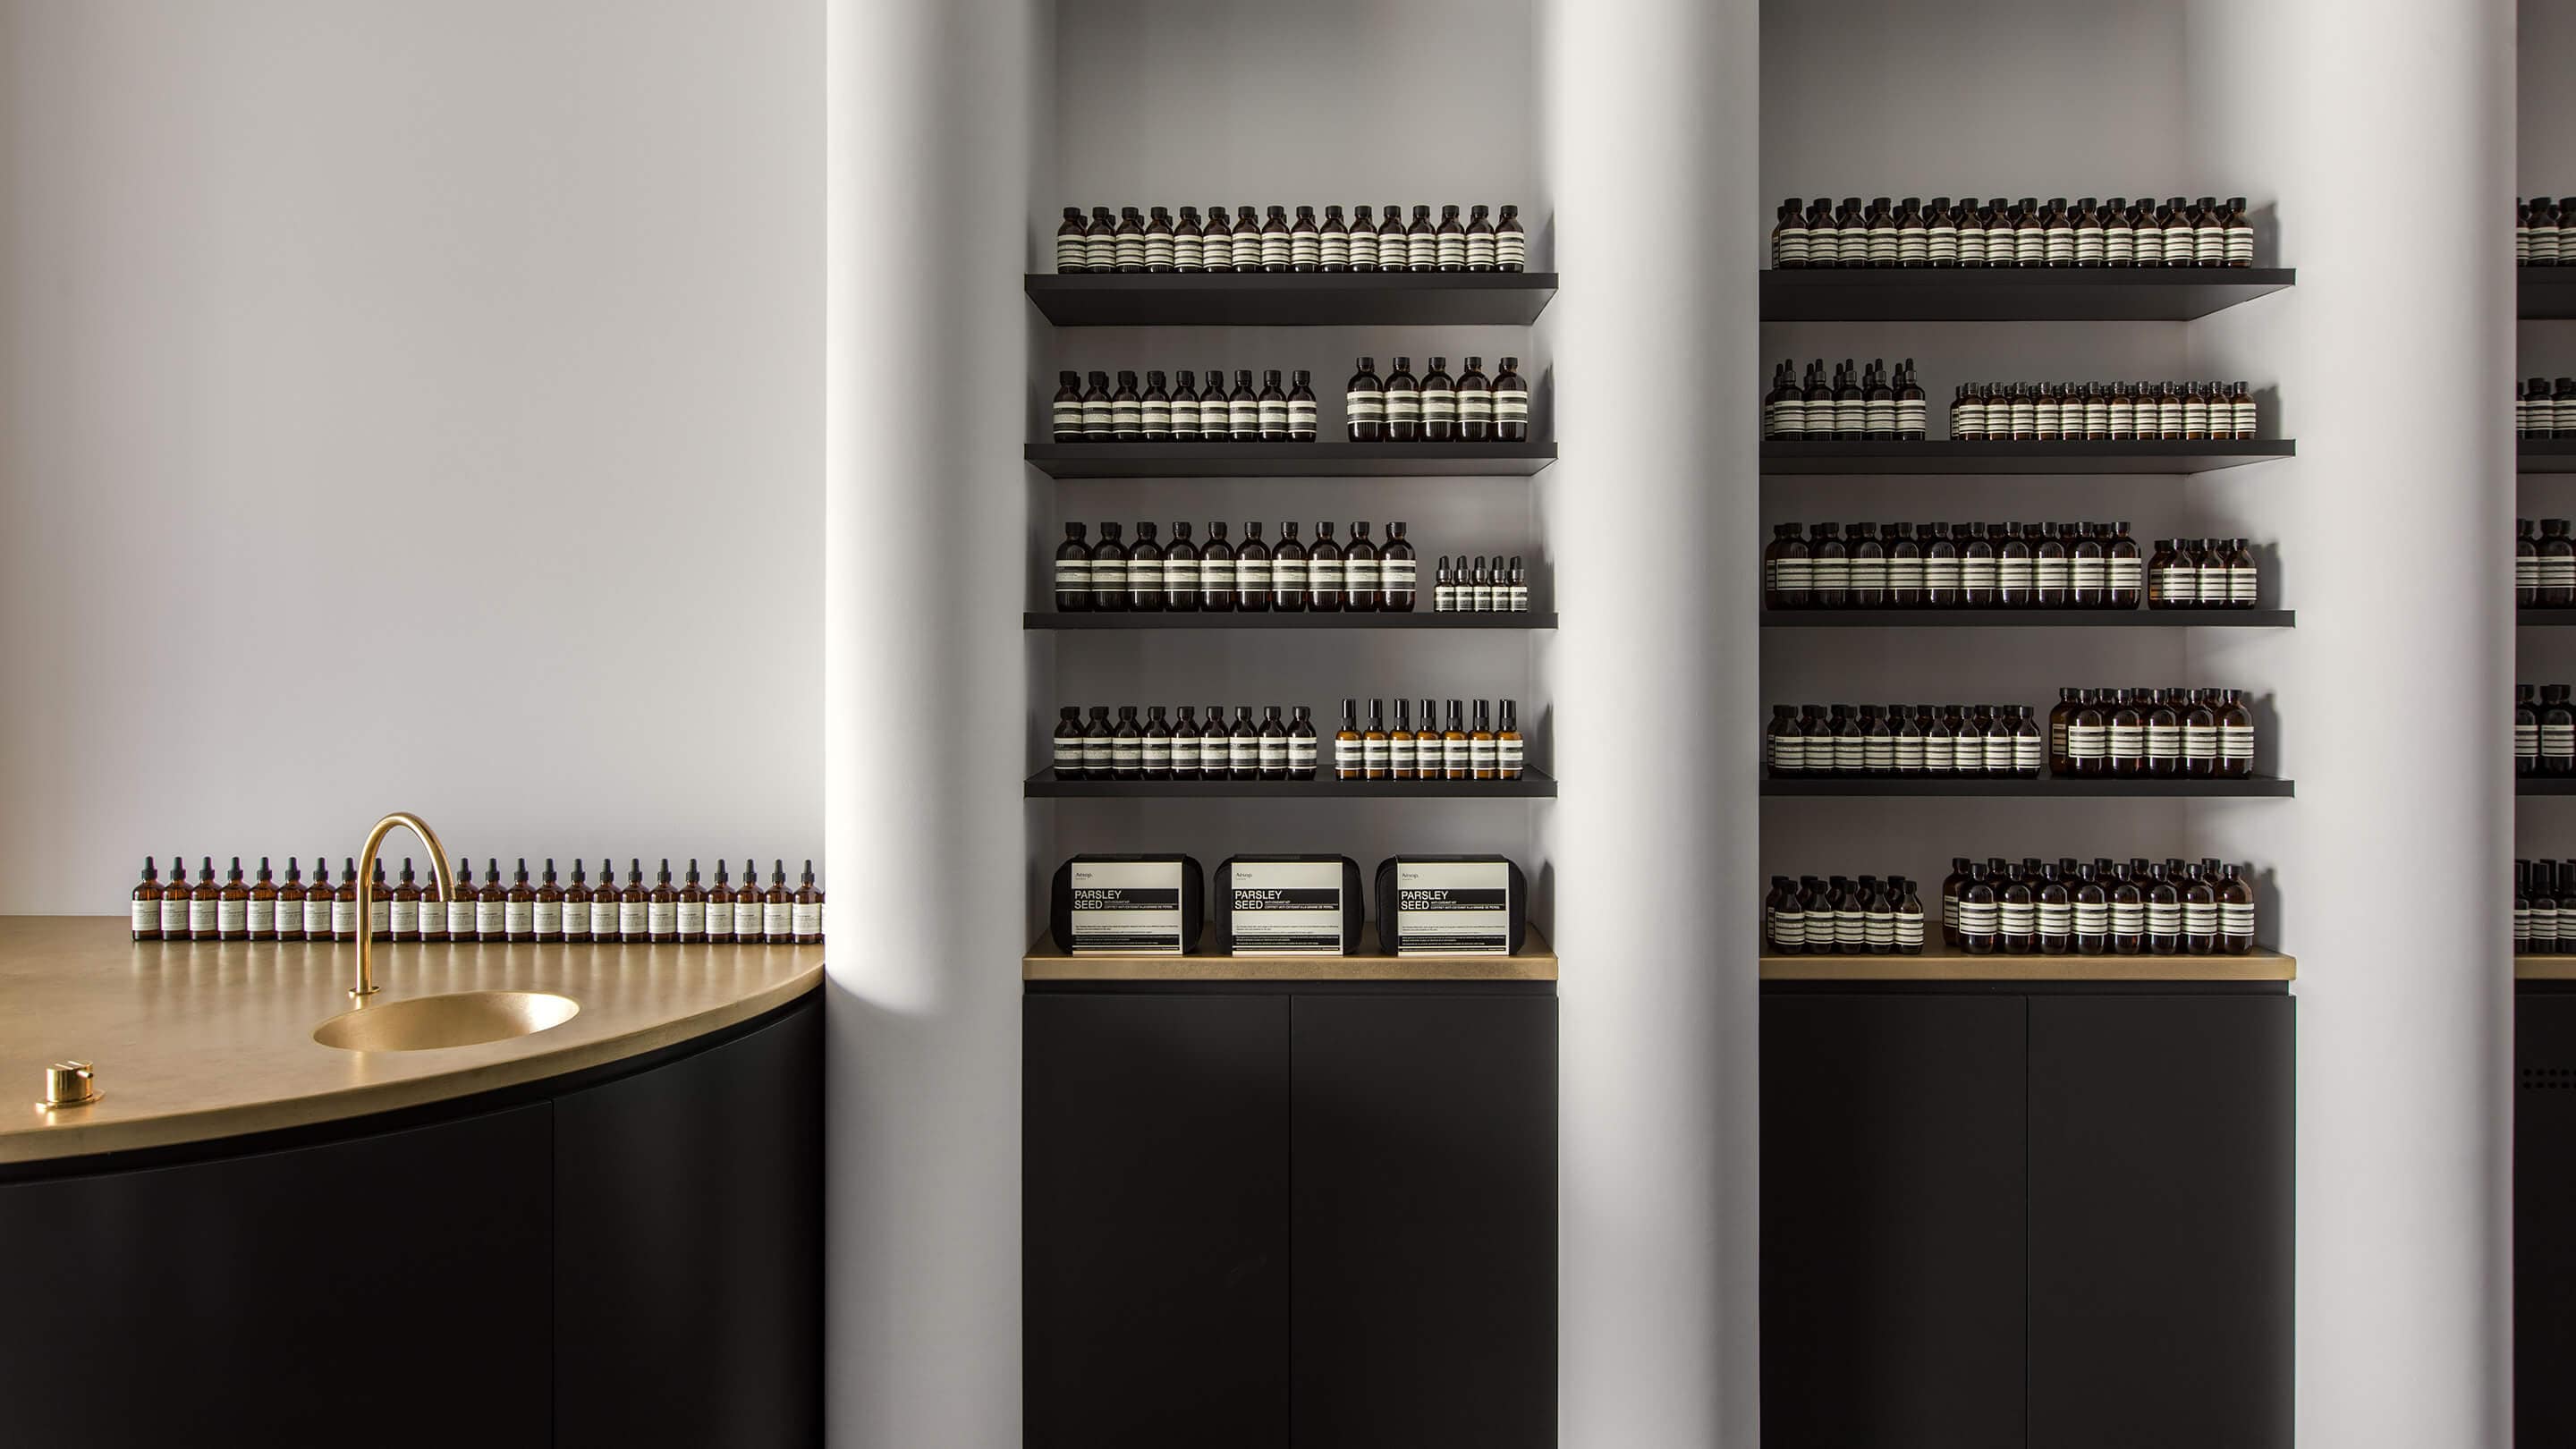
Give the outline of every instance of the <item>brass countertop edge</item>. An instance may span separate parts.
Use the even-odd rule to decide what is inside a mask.
[[[365,1117],[462,1098],[583,1071],[684,1042],[748,1020],[818,989],[826,971],[821,962],[769,987],[680,1018],[565,1047],[429,1075],[98,1124],[63,1123],[44,1131],[0,1134],[0,1165],[65,1160],[118,1152],[179,1145]]]

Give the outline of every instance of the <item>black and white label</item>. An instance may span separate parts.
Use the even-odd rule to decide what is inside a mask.
[[[1498,426],[1516,424],[1526,425],[1529,420],[1529,391],[1524,388],[1497,388],[1493,391],[1494,419]]]
[[[2070,722],[2067,728],[2067,752],[2070,760],[2100,760],[2107,756],[2109,748],[2108,732],[2105,726],[2098,724],[2088,725]]]
[[[2037,931],[2044,936],[2068,936],[2074,932],[2074,908],[2071,902],[2055,902],[2040,900],[2035,906]]]
[[[1346,419],[1352,424],[1382,424],[1386,419],[1386,394],[1381,390],[1351,390],[1346,392]]]
[[[1508,865],[1503,862],[1439,862],[1398,860],[1396,864],[1395,955],[1501,955],[1509,953],[1510,894]]]
[[[1374,230],[1362,229],[1352,231],[1349,237],[1349,260],[1354,270],[1377,270],[1380,264],[1378,235]]]
[[[1070,865],[1071,933],[1074,954],[1099,953],[1177,955],[1184,949],[1182,903],[1184,863],[1178,861],[1122,862],[1076,860]]]
[[[1261,740],[1257,734],[1232,734],[1227,741],[1227,768],[1234,778],[1253,778],[1258,776],[1261,757]]]
[[[1999,558],[1997,565],[1997,583],[2000,588],[2008,590],[2027,590],[2034,587],[2036,578],[2035,561],[2027,555],[2006,555]]]
[[[2035,734],[2013,736],[2011,752],[2013,768],[2018,771],[2036,773],[2044,763],[2044,739]],[[1992,751],[1988,751],[1990,769]]]
[[[2217,730],[2214,725],[2197,725],[2186,723],[2181,730],[2183,757],[2188,760],[2216,760],[2218,751]]]
[[[2161,759],[2179,761],[2183,753],[2182,729],[2179,724],[2159,724],[2150,722],[2145,729],[2145,753],[2149,760]]]
[[[1981,902],[1962,900],[1958,903],[1957,928],[1962,935],[1972,937],[1990,937],[1996,933],[1999,924],[2000,912],[1998,904],[1992,901]]]
[[[2223,725],[2218,728],[2220,759],[2251,762],[2255,752],[2255,731],[2251,725]],[[2576,731],[2571,731],[2569,752],[2576,755]],[[2544,730],[2544,753],[2546,749],[2546,734]]]
[[[1924,742],[1924,768],[1929,773],[1948,773],[1957,769],[1957,739],[1949,734],[1927,736]]]
[[[2143,759],[2145,754],[2145,733],[2143,724],[2129,725],[2113,723],[2108,728],[2108,753],[2113,760]]]
[[[2249,939],[2256,933],[2256,906],[2251,902],[2239,903],[2221,902],[2218,907],[2219,932],[2224,936]]]
[[[2115,592],[2136,591],[2143,587],[2144,559],[2131,556],[2113,556],[2107,560],[2107,570],[2110,589]]]
[[[1196,271],[1204,268],[1205,254],[1204,242],[1201,235],[1192,233],[1177,233],[1172,240],[1172,262],[1177,271]]]
[[[1365,776],[1365,741],[1357,735],[1337,735],[1335,741],[1336,776],[1342,778],[1357,779]]]
[[[1344,951],[1343,866],[1337,861],[1311,862],[1234,862],[1228,883],[1232,955],[1336,955]]]
[[[1435,424],[1454,426],[1458,419],[1458,395],[1454,387],[1442,388],[1424,388],[1420,394],[1422,419],[1426,427]]]
[[[1776,945],[1784,947],[1805,945],[1807,935],[1806,917],[1802,907],[1794,901],[1789,907],[1771,910],[1767,930],[1770,940]]]
[[[2111,912],[2107,901],[2089,903],[2079,900],[2072,904],[2073,933],[2079,936],[2096,937],[2107,935],[2111,928]]]
[[[1059,594],[1088,594],[1091,586],[1091,567],[1088,558],[1060,558],[1055,561],[1054,586]]]
[[[2146,927],[2149,934],[2159,936],[2179,935],[2182,925],[2182,907],[2178,900],[2170,903],[2150,900],[2146,906]]]
[[[2143,900],[2130,902],[2113,901],[2110,905],[2111,930],[2114,935],[2133,937],[2145,934],[2147,923],[2147,909]]]
[[[1384,394],[1386,420],[1390,425],[1419,424],[1422,419],[1422,397],[1418,388],[1407,387],[1401,388],[1390,387]]]
[[[2189,935],[2202,936],[2211,936],[2216,934],[2218,926],[2218,908],[2214,900],[2206,902],[2184,901],[2182,908],[2184,932]]]
[[[1775,731],[1769,735],[1770,763],[1774,770],[1789,773],[1801,772],[1807,768],[1806,736],[1792,725],[1784,731]]]
[[[1495,232],[1496,264],[1504,270],[1521,270],[1525,266],[1526,250],[1526,233],[1516,224],[1510,227],[1499,229]]]
[[[2025,901],[2017,902],[2007,900],[1998,903],[1998,929],[2004,934],[2017,936],[2034,934],[2037,926],[2036,902]]]
[[[1231,431],[1229,406],[1218,387],[1212,383],[1207,394],[1201,398],[1198,409],[1198,424],[1201,435],[1207,440],[1223,440],[1229,438]]]

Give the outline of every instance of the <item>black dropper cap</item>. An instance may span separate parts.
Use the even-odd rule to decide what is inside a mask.
[[[355,877],[353,857],[344,857],[343,882],[353,881]]]
[[[241,857],[236,856],[231,858],[228,880],[238,883],[242,877]]]
[[[641,884],[640,858],[631,858],[629,878],[630,884]]]
[[[809,887],[814,884],[814,875],[812,863],[810,858],[805,861],[802,876],[802,884]]]
[[[529,877],[525,857],[517,858],[516,863],[514,880],[516,884],[523,886],[527,884]]]
[[[687,885],[696,886],[699,882],[699,871],[697,858],[690,858],[685,877]]]
[[[785,880],[783,868],[783,860],[774,859],[773,866],[773,877],[772,884],[777,885],[783,885]]]

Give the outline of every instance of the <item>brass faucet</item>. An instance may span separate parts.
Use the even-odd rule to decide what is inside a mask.
[[[378,990],[372,975],[372,903],[375,868],[379,847],[388,833],[397,826],[408,826],[427,848],[442,902],[453,898],[455,888],[452,872],[438,838],[429,826],[414,814],[399,811],[384,816],[372,829],[361,850],[357,865],[358,891],[356,979],[348,994],[362,1000]]]

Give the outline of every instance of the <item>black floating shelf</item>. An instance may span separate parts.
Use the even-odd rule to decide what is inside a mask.
[[[1761,446],[1761,468],[1766,476],[1926,474],[2197,474],[2295,455],[2295,440],[2079,441],[2015,442],[1961,441],[1764,441]]]
[[[1976,320],[2188,320],[2293,286],[2296,272],[2285,268],[1964,268],[1846,269],[1770,269],[1761,272],[1761,310],[1763,321]]]
[[[1338,630],[1432,629],[1437,630],[1532,630],[1556,628],[1555,612],[1287,612],[1128,612],[1066,613],[1034,611],[1023,614],[1025,630],[1081,631],[1310,629]]]
[[[2576,608],[2518,608],[2516,622],[2519,627],[2576,627]]]
[[[1832,797],[2023,797],[2100,798],[2129,797],[2284,798],[2294,796],[2294,781],[2262,776],[2243,779],[2045,776],[2037,779],[1965,777],[1890,778],[1878,777],[1764,778],[1760,792],[1765,796]]]
[[[2576,795],[2576,777],[2555,776],[2551,777],[2518,777],[2516,781],[2516,794],[2521,795]]]
[[[2282,609],[2124,610],[1958,609],[1845,609],[1765,610],[1760,618],[1763,628],[1849,627],[1978,628],[1984,627],[2241,628],[2287,628],[2295,625],[2295,611]]]
[[[2560,473],[2576,472],[2576,439],[2554,438],[2550,439],[2525,439],[2517,441],[2517,472],[2529,474]]]
[[[1029,274],[1025,292],[1050,322],[1060,326],[1115,326],[1530,325],[1556,295],[1556,273],[1378,273]]]
[[[1026,798],[1415,798],[1537,798],[1557,796],[1556,780],[1538,771],[1525,769],[1522,778],[1512,781],[1394,781],[1344,781],[1327,778],[1282,781],[1238,780],[1057,780],[1048,772],[1031,777],[1024,786]]]
[[[1446,476],[1514,476],[1535,474],[1557,460],[1556,444],[1549,442],[1366,443],[1316,442],[1126,443],[1029,444],[1026,461],[1057,478]]]
[[[2545,268],[2517,267],[2517,315],[2524,319],[2576,319],[2576,267],[2555,267]]]

